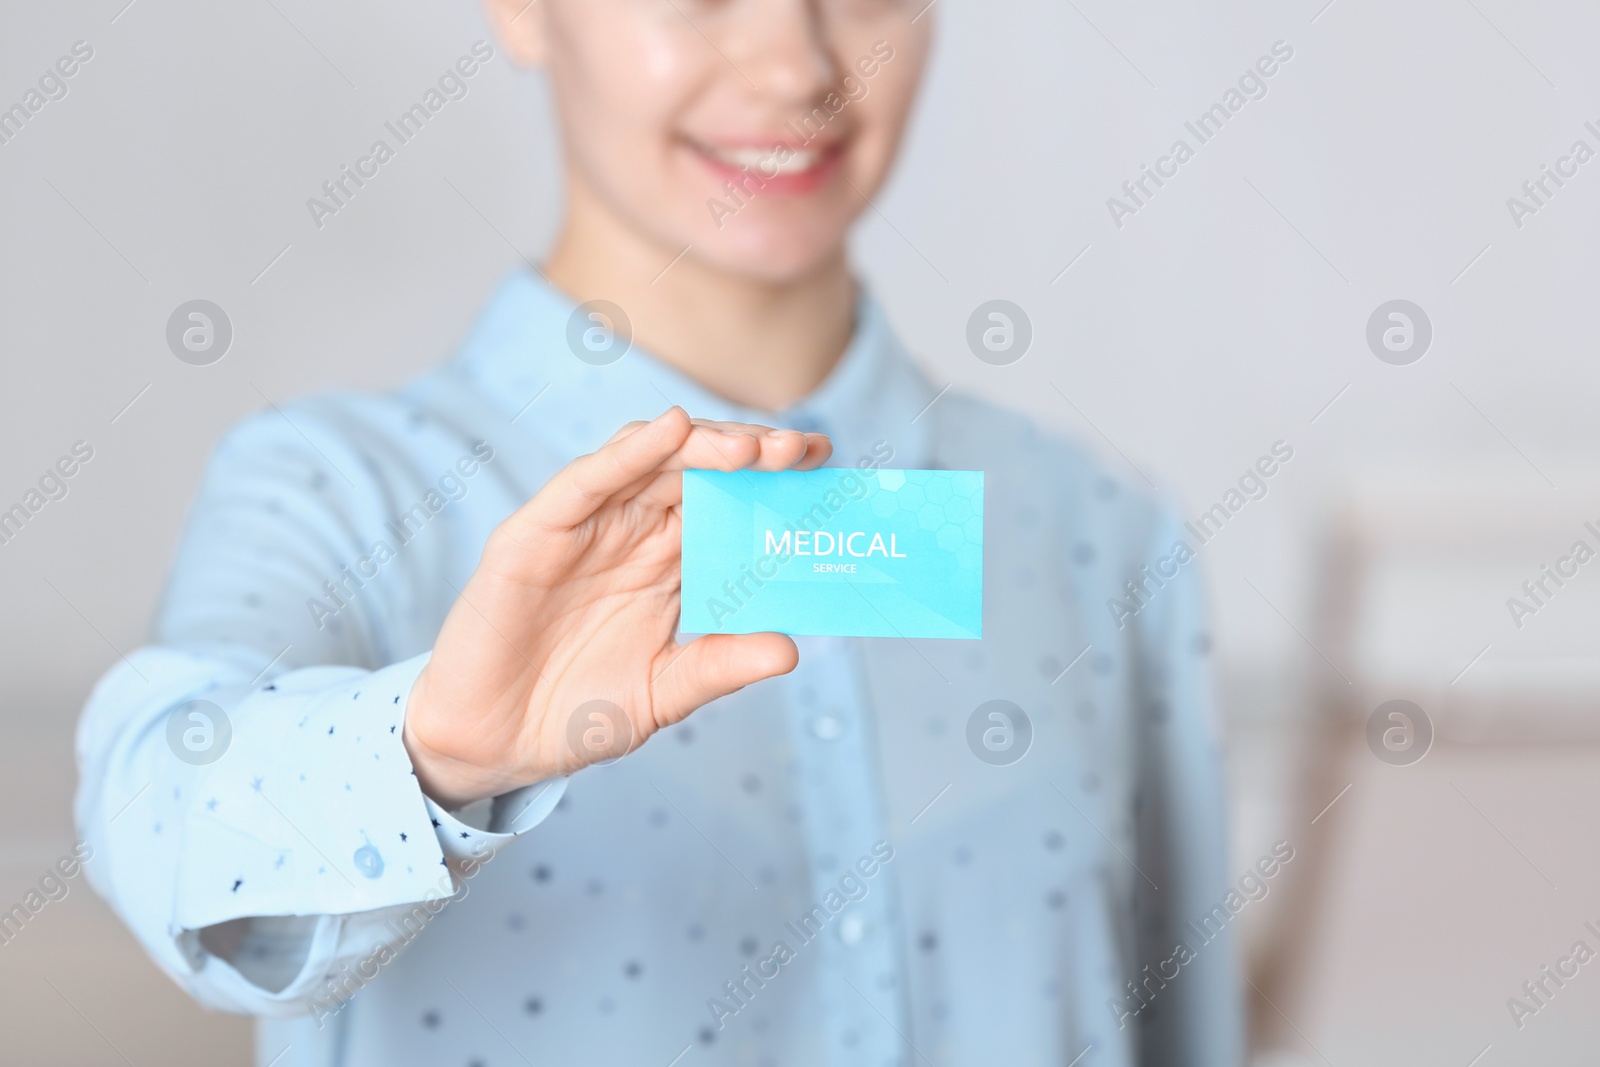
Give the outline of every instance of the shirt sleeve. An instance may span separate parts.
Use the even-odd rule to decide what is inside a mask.
[[[560,779],[501,797],[480,812],[447,813],[422,793],[401,738],[405,707],[428,652],[394,660],[391,650],[402,643],[384,618],[398,607],[443,612],[416,597],[450,595],[420,547],[368,590],[334,584],[370,546],[396,492],[346,437],[315,416],[273,414],[245,422],[225,439],[208,465],[168,587],[153,642],[117,663],[96,686],[79,724],[77,820],[93,853],[85,872],[158,963],[199,1001],[221,1009],[276,1016],[329,1011],[328,988],[384,951],[398,951],[504,845],[551,813],[566,786]]]
[[[1165,1067],[1233,1067],[1244,1059],[1244,1019],[1234,926],[1206,922],[1227,899],[1232,888],[1228,869],[1228,822],[1220,732],[1211,696],[1209,631],[1194,545],[1175,518],[1163,512],[1147,555],[1147,572],[1161,582],[1138,617],[1141,666],[1138,699],[1141,759],[1136,819],[1139,866],[1151,881],[1137,880],[1136,910],[1139,957],[1157,971],[1179,972],[1140,1015],[1140,1062]]]

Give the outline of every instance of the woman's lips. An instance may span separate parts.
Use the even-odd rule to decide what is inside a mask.
[[[758,197],[762,195],[804,195],[814,192],[829,180],[837,170],[844,151],[844,142],[801,146],[771,143],[716,146],[688,140],[688,148],[714,176],[719,186],[731,180],[740,191],[740,197]]]

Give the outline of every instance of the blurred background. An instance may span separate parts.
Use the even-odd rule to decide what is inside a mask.
[[[903,162],[857,234],[861,271],[932,376],[1018,407],[1176,497],[1191,521],[1220,504],[1228,518],[1199,553],[1212,597],[1239,872],[1284,840],[1296,858],[1244,917],[1257,1064],[1589,1064],[1600,1035],[1600,966],[1585,967],[1536,1002],[1522,988],[1600,929],[1600,559],[1600,506],[1596,285],[1600,272],[1600,7],[1552,0],[1239,0],[1233,3],[936,0],[937,54]],[[94,455],[0,550],[0,908],[18,902],[72,845],[73,726],[89,687],[117,656],[141,644],[205,454],[224,426],[268,403],[324,387],[388,388],[449,356],[497,278],[549,241],[562,196],[544,84],[499,56],[337,214],[315,222],[306,204],[489,30],[473,3],[145,0],[39,4],[0,0],[0,108],[25,107],[0,118],[0,511],[15,505],[79,441]],[[249,1023],[196,1009],[156,970],[80,877],[0,951],[1,1059],[14,1064],[248,1063]],[[227,357],[206,367],[175,360],[165,328],[175,307],[198,298],[222,307],[234,330]],[[1034,333],[1025,357],[1005,367],[979,361],[965,342],[969,315],[992,298],[1020,306]],[[1275,444],[1293,449],[1257,500],[1229,490]],[[27,96],[64,55],[79,60],[59,92]],[[1217,103],[1229,116],[1198,135],[1189,127]],[[1159,162],[1182,139],[1193,151],[1181,164]],[[1263,56],[1273,75],[1240,84]]]

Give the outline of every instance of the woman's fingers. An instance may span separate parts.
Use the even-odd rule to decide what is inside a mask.
[[[791,672],[798,663],[798,649],[791,637],[776,633],[704,635],[661,656],[659,665],[653,667],[652,700],[657,713],[657,726],[665,726],[677,722],[699,707],[762,679]]]
[[[683,498],[682,479],[682,472],[678,470],[669,470],[660,472],[645,482],[635,496],[631,497],[631,502],[642,507],[664,510],[680,506]]]
[[[721,430],[727,432],[740,432],[760,437],[774,431],[774,427],[764,424],[735,421],[694,418],[693,423],[697,426]]]
[[[832,454],[832,444],[825,435],[744,422],[701,419],[691,419],[694,428],[681,450],[664,465],[664,469],[754,469],[758,470],[809,469],[822,463]],[[619,429],[607,444],[616,443],[649,423],[632,422]],[[748,450],[753,440],[759,450],[753,456]]]
[[[674,406],[657,418],[616,437],[595,452],[578,457],[555,474],[535,496],[507,521],[513,529],[566,530],[586,520],[617,493],[636,486],[682,448],[694,428],[684,410]]]
[[[565,530],[581,524],[610,500],[627,500],[647,493],[644,502],[669,508],[681,499],[681,479],[664,475],[686,469],[779,471],[792,468],[806,470],[822,465],[832,453],[832,444],[826,436],[747,423],[691,420],[676,405],[652,421],[628,423],[596,452],[580,457],[561,470],[507,523],[516,531]]]
[[[801,459],[794,464],[795,469],[804,470],[811,470],[820,467],[833,455],[833,445],[831,439],[822,434],[809,433],[805,435],[807,440],[807,448]]]
[[[704,430],[706,439],[714,443],[718,442],[721,435],[747,435],[756,440],[760,447],[759,455],[746,464],[744,469],[771,471],[790,469],[810,469],[826,461],[832,451],[831,441],[823,434],[809,434],[796,430],[772,427],[762,424],[695,419],[696,428]],[[681,466],[685,468],[733,469],[725,465],[705,464],[697,461],[703,457],[685,455]]]
[[[677,506],[682,500],[682,469],[735,469],[725,463],[697,462],[707,458],[728,457],[729,447],[712,439],[706,442],[706,448],[695,455],[694,438],[692,434],[683,451],[660,470],[640,481],[637,487],[619,495],[646,506],[665,508]],[[795,434],[804,438],[805,448],[792,440],[777,440],[763,444],[761,457],[743,469],[768,470],[811,470],[821,466],[832,454],[832,443],[824,434]],[[765,430],[763,426],[752,430]],[[746,431],[732,431],[742,434]]]
[[[682,448],[663,465],[667,470],[702,469],[732,471],[757,465],[762,462],[764,442],[757,433],[736,424],[709,425],[697,420]]]

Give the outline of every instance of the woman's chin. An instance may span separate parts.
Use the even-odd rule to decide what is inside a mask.
[[[778,223],[749,219],[730,224],[695,244],[695,251],[703,261],[723,271],[773,284],[791,283],[806,278],[837,259],[843,250],[845,230],[833,220],[808,226],[788,220]]]

